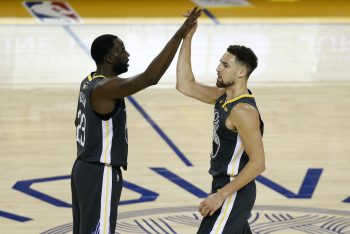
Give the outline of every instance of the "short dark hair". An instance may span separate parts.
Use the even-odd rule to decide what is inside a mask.
[[[109,34],[105,34],[96,38],[93,42],[91,46],[91,56],[94,60],[96,64],[101,64],[104,62],[104,58],[110,51],[112,49],[114,45],[113,41],[118,38],[117,36]]]
[[[236,56],[236,61],[237,61],[244,65],[248,68],[247,75],[247,79],[250,75],[258,65],[258,60],[254,52],[249,48],[244,46],[238,45],[231,45],[227,48],[227,52],[231,53],[231,54]]]

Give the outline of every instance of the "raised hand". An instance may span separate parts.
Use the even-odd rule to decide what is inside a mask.
[[[197,26],[197,19],[201,14],[202,9],[198,9],[198,7],[195,7],[190,11],[183,15],[187,17],[187,19],[186,20],[177,32],[178,35],[183,38],[190,32],[193,34],[195,31],[194,27],[195,29]]]

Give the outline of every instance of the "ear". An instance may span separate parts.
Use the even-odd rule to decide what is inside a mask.
[[[246,77],[247,72],[247,68],[243,66],[239,69],[238,74],[238,76],[239,78]]]
[[[105,63],[110,64],[114,63],[113,62],[113,56],[110,55],[110,54],[106,54],[108,55],[105,55],[104,59]]]

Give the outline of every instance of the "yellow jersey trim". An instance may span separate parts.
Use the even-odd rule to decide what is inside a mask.
[[[90,73],[88,76],[88,81],[91,81],[92,79],[92,77]]]
[[[108,78],[102,75],[95,75],[91,78],[93,79],[98,78]]]
[[[99,78],[108,78],[102,75],[97,75],[91,76],[91,74],[88,75],[88,80],[91,81],[92,79]]]
[[[243,94],[245,95],[241,95],[235,98],[225,101],[225,102],[222,106],[222,108],[226,108],[224,107],[228,104],[236,101],[243,98],[254,98],[254,96],[250,94]]]

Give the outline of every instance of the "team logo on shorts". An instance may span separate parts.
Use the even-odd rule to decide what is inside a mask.
[[[56,23],[63,24],[80,23],[81,19],[79,16],[68,3],[64,2],[54,1],[25,1],[23,3],[24,7],[28,10],[31,15],[43,23]]]

